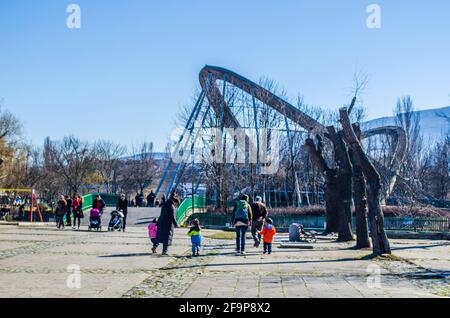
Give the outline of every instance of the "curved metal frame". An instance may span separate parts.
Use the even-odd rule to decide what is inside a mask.
[[[240,127],[239,121],[235,117],[226,102],[217,84],[216,80],[223,80],[230,83],[249,94],[291,120],[302,127],[311,134],[316,135],[325,135],[326,131],[326,127],[292,105],[259,85],[240,75],[224,68],[206,65],[201,71],[199,75],[199,80],[209,102],[212,106],[217,116],[223,116],[223,120],[222,124],[229,128],[236,128]],[[405,132],[402,128],[394,126],[387,126],[368,130],[362,132],[362,139],[369,138],[376,135],[384,135],[393,137],[396,142],[396,146],[391,163],[388,169],[391,173],[388,189],[389,194],[392,191],[395,184],[397,175],[406,155],[407,147],[407,137]]]

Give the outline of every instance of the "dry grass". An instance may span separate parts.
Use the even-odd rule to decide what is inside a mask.
[[[234,240],[236,236],[237,235],[233,232],[228,232],[222,231],[224,232],[220,232],[209,235],[205,235],[205,237],[213,239],[233,240]]]

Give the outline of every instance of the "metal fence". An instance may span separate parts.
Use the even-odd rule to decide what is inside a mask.
[[[385,229],[388,230],[408,231],[419,232],[450,232],[450,219],[448,218],[400,217],[385,217]],[[290,224],[295,223],[303,224],[306,228],[313,229],[325,229],[326,221],[326,216],[290,216],[274,215],[270,217],[272,218],[276,227],[283,228],[288,228]],[[220,215],[209,213],[191,215],[190,219],[194,218],[198,218],[202,225],[211,226],[232,226],[232,215]],[[355,227],[355,219],[352,220],[353,227]]]

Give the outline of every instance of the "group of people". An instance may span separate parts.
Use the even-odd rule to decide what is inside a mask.
[[[263,241],[263,247],[264,253],[272,254],[272,244],[277,230],[273,224],[273,220],[267,217],[268,213],[267,208],[263,202],[261,197],[257,196],[252,204],[250,204],[249,196],[244,194],[236,203],[233,210],[233,222],[236,232],[236,255],[245,255],[246,238],[246,234],[250,226],[251,228],[251,232],[254,243],[254,247],[259,248],[262,239]]]
[[[156,199],[156,195],[152,189],[151,192],[146,196],[144,201],[144,193],[142,192],[138,193],[131,202],[131,206],[138,207],[145,207],[143,206],[152,207],[156,207],[160,206],[160,201]]]
[[[72,229],[79,229],[81,224],[81,219],[84,217],[82,208],[83,200],[82,195],[77,195],[72,198],[67,195],[65,196],[61,195],[56,205],[55,213],[56,219],[57,228],[61,230],[65,228],[65,226],[72,226]]]
[[[250,200],[248,195],[242,195],[235,205],[233,211],[233,223],[236,233],[236,255],[245,255],[246,237],[249,227],[251,227],[251,232],[254,242],[254,247],[259,248],[262,240],[263,246],[263,253],[272,254],[272,244],[276,233],[276,229],[272,219],[268,218],[268,211],[261,197],[257,196],[251,205]],[[160,217],[153,220],[148,227],[148,234],[152,244],[152,252],[156,254],[159,244],[163,246],[162,254],[167,256],[169,246],[171,245],[174,232],[174,228],[179,227],[174,214],[180,202],[177,193],[174,192],[162,207]],[[198,219],[195,219],[191,222],[188,234],[191,240],[193,257],[199,256],[202,240],[202,236],[200,223]]]

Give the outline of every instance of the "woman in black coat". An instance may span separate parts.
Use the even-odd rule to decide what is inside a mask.
[[[174,227],[178,227],[175,215],[176,209],[179,205],[179,201],[176,195],[172,195],[170,199],[166,201],[162,207],[160,216],[158,220],[157,227],[157,240],[158,244],[153,248],[156,253],[156,249],[159,244],[163,244],[163,248],[162,255],[167,255],[168,251],[168,247],[172,245],[172,240],[174,231]]]

